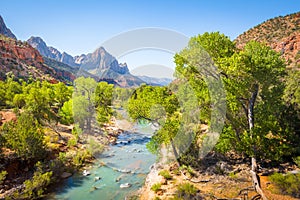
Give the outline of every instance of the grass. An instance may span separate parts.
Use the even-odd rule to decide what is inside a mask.
[[[274,173],[274,174],[270,176],[270,180],[277,186],[277,188],[281,193],[299,197],[300,191],[300,174],[295,174],[287,173],[289,174]]]
[[[238,175],[233,172],[231,172],[227,175],[232,179],[237,179],[238,177],[236,176]]]
[[[193,184],[187,183],[182,183],[177,186],[176,197],[175,195],[174,199],[190,199],[196,196],[198,191],[198,190]]]
[[[155,192],[156,193],[161,190],[161,183],[157,183],[151,186],[151,190]]]
[[[163,176],[165,179],[170,180],[172,179],[172,177],[168,170],[163,170],[159,172],[159,175]]]

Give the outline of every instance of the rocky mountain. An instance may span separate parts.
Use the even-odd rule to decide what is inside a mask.
[[[60,62],[73,67],[75,69],[80,69],[85,75],[92,74],[93,78],[100,80],[109,80],[109,82],[113,82],[122,87],[131,87],[138,86],[142,83],[144,83],[144,81],[135,76],[130,74],[126,63],[118,63],[117,59],[110,54],[102,47],[100,47],[93,52],[86,55],[84,54],[77,56],[73,57],[65,52],[61,53],[56,48],[50,47],[39,37],[30,37],[27,41],[32,47],[36,48],[50,65],[55,63],[55,66],[62,67],[63,65],[56,62]],[[73,72],[73,70],[65,66],[64,65],[64,69]]]
[[[53,59],[60,62],[64,63],[70,66],[75,67],[77,66],[74,61],[74,58],[70,55],[65,52],[62,53],[58,50],[56,48],[47,46],[43,39],[39,37],[37,37],[31,36],[27,41],[30,45],[39,51],[42,56]]]
[[[172,81],[172,79],[168,78],[160,78],[145,76],[136,76],[139,78],[144,81],[148,84],[150,85],[165,86],[171,83]]]
[[[74,80],[75,76],[71,72],[61,69],[51,67],[45,64],[43,58],[38,51],[27,43],[16,40],[12,38],[7,37],[3,35],[0,35],[0,79],[3,80],[6,78],[6,73],[11,73],[17,78],[21,78],[26,79],[31,78],[43,80],[47,80],[51,82],[55,82],[59,81],[68,82]]]
[[[17,39],[15,35],[13,34],[9,28],[7,28],[2,17],[1,16],[0,14],[0,34],[1,34],[14,39],[16,40]]]
[[[293,67],[300,68],[300,12],[299,12],[285,16],[281,16],[270,19],[256,26],[245,32],[239,36],[235,40],[237,47],[242,48],[248,41],[253,40],[265,43],[275,50],[281,53],[283,58],[287,61],[289,67]]]
[[[102,47],[97,48],[93,53],[90,53],[86,55],[76,56],[75,59],[75,63],[79,65],[81,69],[82,69],[88,72],[97,76],[101,79],[105,80],[106,79],[113,79],[119,86],[124,87],[132,87],[139,86],[140,84],[146,82],[131,74],[130,73],[128,67],[126,63],[119,63],[116,58],[115,58],[110,54]]]

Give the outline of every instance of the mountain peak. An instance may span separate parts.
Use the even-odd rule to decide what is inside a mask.
[[[13,34],[9,28],[6,27],[8,26],[6,26],[4,21],[2,17],[1,16],[0,14],[0,34],[2,34],[8,37],[12,38],[16,40],[17,39],[15,35]]]

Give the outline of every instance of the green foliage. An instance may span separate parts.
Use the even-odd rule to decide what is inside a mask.
[[[127,104],[127,110],[130,116],[134,120],[146,120],[152,123],[157,126],[160,126],[160,130],[156,131],[150,142],[147,144],[147,148],[153,153],[157,154],[159,153],[159,149],[162,144],[169,144],[178,131],[180,123],[179,120],[179,115],[176,111],[178,107],[178,102],[176,97],[168,88],[164,87],[157,87],[143,85],[136,89],[133,93]]]
[[[157,184],[153,184],[151,187],[151,190],[155,192],[156,193],[161,190],[161,183],[155,183]]]
[[[235,172],[231,172],[227,175],[232,179],[237,179],[237,174],[233,173]]]
[[[291,141],[291,132],[287,126],[289,125],[283,123],[284,119],[280,117],[284,109],[281,99],[284,87],[282,80],[285,74],[285,65],[279,54],[272,50],[266,46],[256,42],[249,42],[242,51],[237,52],[228,58],[224,58],[222,63],[219,67],[225,75],[222,78],[225,84],[227,94],[227,104],[228,108],[227,115],[227,123],[217,146],[217,149],[223,152],[227,151],[231,148],[239,152],[243,152],[251,156],[267,158],[274,160],[280,160],[284,155],[288,155],[292,153],[291,148],[291,143],[285,141]],[[255,123],[251,131],[248,124],[249,118],[248,112],[251,104],[250,100],[256,89],[257,88],[258,95],[254,102],[253,110]],[[255,145],[255,153],[253,148]]]
[[[83,132],[79,125],[80,124],[75,124],[73,130],[72,128],[72,133],[76,138],[77,142],[79,140],[80,136],[82,133]]]
[[[98,142],[93,139],[94,138],[89,138],[88,143],[88,151],[91,152],[92,155],[94,155],[102,153],[104,149],[104,146]]]
[[[51,84],[45,81],[41,83],[41,82],[37,81],[32,83],[25,88],[23,94],[26,96],[25,101],[26,102],[24,108],[33,115],[36,119],[40,121],[43,119],[50,120],[55,118],[55,117],[51,111],[52,100],[54,96],[54,92]]]
[[[191,199],[197,195],[198,190],[193,184],[187,183],[182,183],[177,186],[176,197],[179,199]]]
[[[77,154],[73,157],[72,162],[75,166],[75,167],[79,168],[82,167],[82,166],[85,162],[86,160],[91,158],[91,153],[87,150],[83,151],[79,151],[75,153]]]
[[[179,169],[180,170],[186,170],[188,174],[192,177],[196,175],[196,174],[193,168],[189,165],[190,166],[182,165],[181,165]]]
[[[43,170],[40,162],[39,161],[36,165],[37,169],[34,174],[31,180],[27,180],[24,182],[25,188],[20,197],[22,198],[33,199],[37,199],[42,197],[46,187],[51,183],[52,172],[44,172],[44,170]]]
[[[295,196],[300,194],[300,174],[284,174],[276,173],[272,175],[271,174],[270,179],[271,181],[276,184],[280,191],[285,194],[293,195]]]
[[[7,171],[1,171],[0,176],[0,186],[2,184],[6,177],[7,173]]]
[[[68,144],[67,145],[68,147],[72,147],[76,145],[77,143],[77,139],[76,138],[72,138],[68,140]]]
[[[293,160],[297,165],[300,169],[300,156],[297,157],[293,158]]]
[[[97,86],[95,92],[95,104],[97,112],[97,120],[100,124],[100,125],[109,121],[111,117],[113,112],[112,108],[113,88],[114,87],[113,84],[109,84],[106,82],[99,82]]]
[[[53,87],[54,93],[54,97],[56,105],[60,108],[64,105],[65,102],[69,101],[69,100],[72,96],[73,91],[72,87],[69,87],[64,84],[65,83],[60,82],[56,84],[55,83]]]
[[[74,87],[73,101],[73,105],[74,121],[79,124],[81,129],[83,129],[85,125],[88,132],[91,130],[91,123],[93,116],[95,112],[95,90],[97,86],[97,82],[93,79],[89,78],[80,77],[75,80],[74,81],[75,89]]]
[[[30,114],[23,112],[18,118],[17,123],[13,122],[5,123],[1,131],[4,138],[5,138],[7,147],[15,151],[17,155],[26,160],[33,159],[40,159],[45,157],[45,150],[43,142],[44,134],[42,128],[36,119]]]
[[[163,170],[159,172],[159,175],[163,176],[165,179],[170,180],[172,179],[172,177],[168,170]]]
[[[113,94],[113,102],[115,106],[127,107],[126,106],[128,100],[131,96],[134,91],[134,89],[132,88],[124,88],[116,87],[115,89],[114,87]]]
[[[59,111],[59,113],[58,113],[61,118],[61,122],[68,125],[74,123],[74,119],[73,115],[74,117],[73,110],[73,100],[71,99],[67,100],[69,101],[64,102],[63,106],[62,107]]]

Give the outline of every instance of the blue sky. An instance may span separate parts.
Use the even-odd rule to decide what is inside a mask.
[[[219,31],[233,39],[250,28],[266,20],[280,15],[284,15],[300,11],[300,0],[294,0],[204,0],[177,1],[173,0],[150,0],[146,1],[140,0],[116,1],[76,0],[0,0],[0,13],[4,19],[7,25],[20,40],[26,40],[31,36],[39,36],[43,38],[49,46],[53,46],[61,51],[65,51],[74,56],[83,53],[87,53],[91,52],[101,45],[104,41],[122,32],[138,28],[147,27],[158,27],[170,29],[180,32],[188,37],[203,33],[207,31]]]

